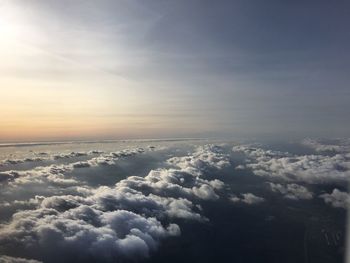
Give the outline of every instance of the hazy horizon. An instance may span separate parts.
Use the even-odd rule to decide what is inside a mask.
[[[350,0],[13,0],[0,0],[0,263],[211,263],[215,262],[276,263],[314,262],[321,263],[350,263],[349,193],[350,163]]]
[[[209,1],[123,1],[80,1],[0,0],[0,7],[0,116],[1,120],[0,141],[15,141],[109,139],[188,137],[277,137],[281,138],[324,137],[346,137],[350,132],[350,121],[349,60],[350,34],[348,29],[350,4],[346,1],[273,1],[222,1],[218,3]]]

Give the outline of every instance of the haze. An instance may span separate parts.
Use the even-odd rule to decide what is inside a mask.
[[[349,73],[350,22],[348,1],[195,1],[36,1],[0,0],[0,116],[1,120],[0,141],[76,139],[149,138],[171,137],[296,136],[344,136],[350,132],[348,117],[350,113]]]

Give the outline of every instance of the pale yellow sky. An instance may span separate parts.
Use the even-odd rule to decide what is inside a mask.
[[[88,39],[84,41],[69,39],[72,35],[63,35],[57,38],[56,34],[64,30],[65,22],[57,19],[57,29],[52,35],[48,33],[44,23],[48,21],[46,17],[36,20],[33,16],[38,14],[49,15],[35,9],[33,14],[18,4],[4,1],[0,9],[1,14],[0,27],[0,85],[1,89],[0,104],[0,117],[1,121],[0,140],[14,140],[62,138],[75,138],[124,137],[129,135],[136,136],[133,130],[141,128],[148,119],[143,118],[142,122],[126,117],[130,113],[135,113],[139,111],[145,97],[140,91],[134,91],[137,84],[116,74],[107,72],[101,69],[95,59],[75,59],[73,55],[81,53],[85,53],[93,58],[98,57],[99,49],[108,48],[104,45],[96,46],[95,41],[88,34],[84,34]],[[70,43],[64,44],[65,39]],[[68,46],[72,43],[76,46]]]
[[[17,140],[39,140],[62,139],[153,137],[164,133],[170,136],[176,131],[180,134],[197,131],[199,125],[181,112],[184,107],[181,102],[174,104],[174,97],[164,94],[163,83],[157,85],[153,82],[146,83],[128,76],[123,76],[118,70],[127,71],[129,69],[147,67],[147,58],[140,49],[133,51],[122,41],[125,37],[124,33],[118,34],[118,25],[116,25],[116,36],[111,36],[86,22],[77,20],[65,21],[64,15],[50,9],[42,9],[41,5],[23,6],[17,1],[1,1],[0,10],[0,116],[1,122],[0,141]],[[180,109],[181,119],[176,112]]]

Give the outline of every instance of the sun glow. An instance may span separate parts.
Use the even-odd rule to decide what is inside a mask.
[[[102,70],[90,56],[95,57],[94,52],[99,52],[99,47],[95,46],[95,40],[82,42],[78,38],[75,42],[70,33],[66,35],[61,29],[62,25],[54,23],[40,10],[35,13],[25,12],[25,9],[8,0],[0,6],[0,107],[0,115],[1,121],[0,140],[17,140],[43,138],[102,136],[108,137],[115,136],[124,136],[128,133],[125,129],[136,126],[129,123],[126,113],[134,108],[130,103],[141,104],[132,88],[132,83],[118,75]],[[81,57],[79,53],[86,54],[88,58]],[[65,44],[65,40],[72,45]],[[85,38],[86,33],[82,33]],[[72,34],[76,34],[73,30]]]

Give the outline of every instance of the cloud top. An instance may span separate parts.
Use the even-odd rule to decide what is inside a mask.
[[[179,224],[173,223],[174,219],[204,221],[209,220],[202,216],[198,200],[215,200],[219,198],[219,193],[224,185],[220,180],[207,178],[206,171],[213,169],[217,170],[229,166],[229,159],[227,155],[220,152],[219,148],[212,146],[199,147],[192,155],[168,159],[173,168],[152,170],[146,177],[132,176],[120,181],[111,187],[103,186],[95,188],[81,185],[77,188],[76,194],[67,195],[37,196],[27,202],[35,207],[31,210],[23,210],[15,213],[9,223],[1,225],[0,232],[0,247],[8,249],[14,245],[23,252],[23,256],[31,256],[38,259],[54,261],[54,257],[63,257],[68,262],[78,255],[79,260],[97,259],[108,262],[121,262],[126,259],[136,260],[147,257],[158,247],[162,239],[172,236],[178,236],[181,232]],[[51,166],[42,170],[37,170],[38,178],[63,175],[67,170],[82,167],[81,163],[67,167]],[[21,175],[16,178],[22,178],[27,175]],[[112,153],[108,158],[114,158]],[[13,183],[21,183],[17,180]],[[116,157],[120,157],[119,152]]]
[[[246,161],[245,167],[251,169],[255,175],[266,177],[272,179],[293,182],[318,183],[341,182],[346,182],[350,175],[350,153],[338,154],[332,156],[322,155],[294,155],[277,151],[267,150],[260,148],[247,145],[233,147],[233,151],[242,153],[246,156],[245,163]]]

